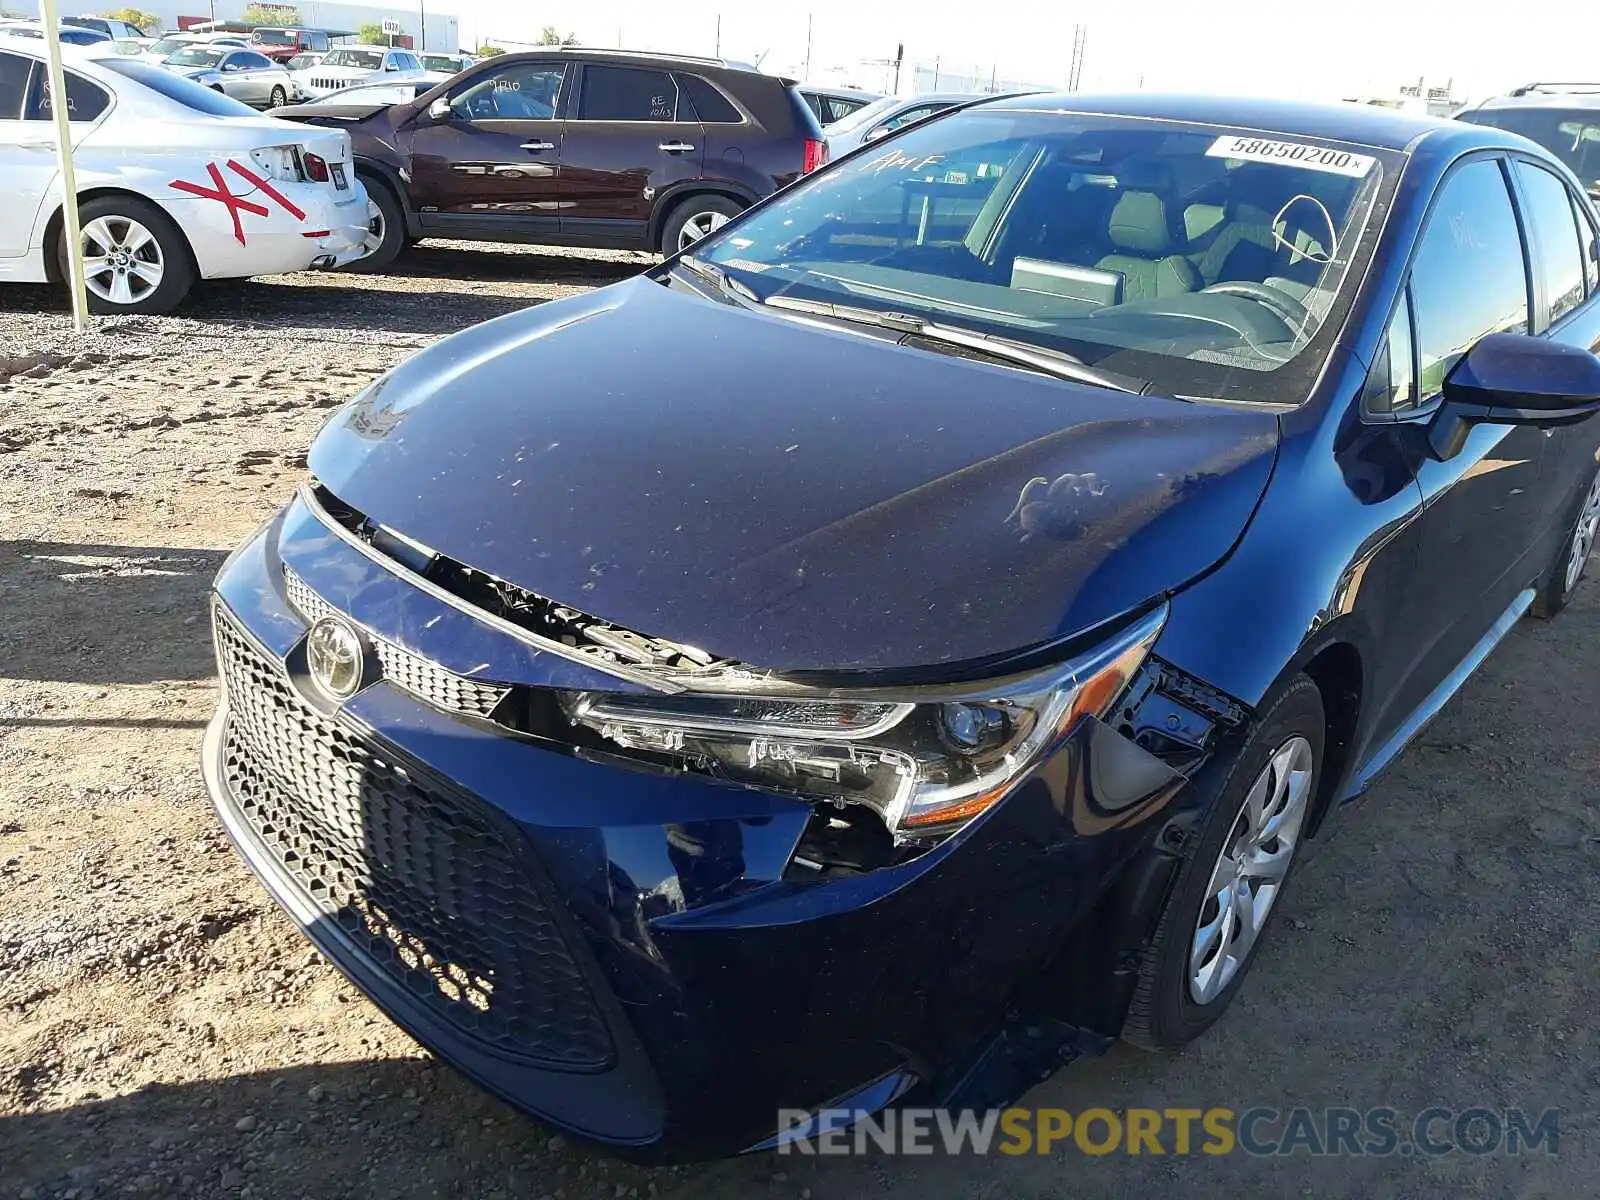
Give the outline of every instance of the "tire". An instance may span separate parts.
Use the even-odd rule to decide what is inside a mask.
[[[274,109],[284,106],[287,102],[287,91],[281,86],[274,86],[269,96],[267,107],[270,109]]]
[[[1550,619],[1567,607],[1584,575],[1600,533],[1600,472],[1597,472],[1581,499],[1568,533],[1545,575],[1538,585],[1534,601],[1529,611],[1535,618]]]
[[[369,198],[369,213],[373,235],[368,243],[374,247],[366,256],[341,266],[341,270],[358,273],[375,273],[386,269],[408,246],[404,211],[396,195],[386,182],[371,173],[358,172],[357,177],[365,187]]]
[[[1184,860],[1143,961],[1122,1034],[1125,1040],[1148,1050],[1175,1050],[1193,1041],[1217,1021],[1232,1001],[1257,954],[1296,866],[1315,802],[1323,757],[1325,718],[1320,692],[1308,676],[1298,675],[1264,701],[1256,728],[1239,752],[1211,810],[1190,836]],[[1239,879],[1223,863],[1223,851],[1239,849],[1241,830],[1249,842],[1249,805],[1258,784],[1265,788],[1261,831],[1271,831],[1273,814],[1299,813],[1242,857],[1258,868]],[[1254,934],[1241,950],[1242,931],[1236,920],[1231,926],[1217,902],[1219,875],[1228,895],[1238,895],[1241,885],[1251,896]],[[1270,879],[1261,866],[1279,862],[1283,865],[1269,898],[1262,890],[1250,891],[1252,879],[1264,888]],[[1201,938],[1202,927],[1217,930],[1214,953],[1205,951]]]
[[[112,195],[92,198],[80,205],[80,225],[83,231],[86,282],[90,311],[101,314],[159,314],[173,310],[189,293],[197,276],[189,245],[176,224],[155,204],[134,196]],[[71,279],[64,230],[56,246],[62,279]]]
[[[680,202],[671,210],[662,230],[660,252],[666,255],[672,255],[687,247],[705,233],[712,231],[743,211],[744,206],[726,197],[708,193],[689,196]]]

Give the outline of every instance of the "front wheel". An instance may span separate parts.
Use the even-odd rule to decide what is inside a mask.
[[[93,312],[105,314],[158,314],[170,311],[186,297],[196,277],[187,245],[177,226],[156,205],[132,196],[114,195],[93,198],[80,205],[81,240],[88,305]],[[64,233],[57,250],[63,279],[71,279]]]
[[[1573,528],[1540,584],[1530,611],[1535,617],[1550,618],[1563,610],[1569,603],[1585,573],[1600,530],[1600,472],[1597,473],[1580,505]]]
[[[742,206],[725,197],[716,195],[690,196],[673,209],[663,229],[661,243],[661,253],[669,255],[683,251],[708,234],[720,228],[742,211]]]
[[[1145,956],[1123,1031],[1124,1039],[1152,1051],[1181,1048],[1218,1020],[1237,993],[1296,863],[1320,778],[1326,722],[1320,692],[1308,677],[1299,675],[1263,703],[1261,720],[1239,754],[1210,812],[1189,837],[1185,859]]]
[[[274,86],[271,91],[268,102],[268,108],[275,109],[284,106],[287,102],[287,91],[281,86]]]

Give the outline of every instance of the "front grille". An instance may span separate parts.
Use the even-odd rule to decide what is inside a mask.
[[[447,711],[487,719],[510,689],[472,680],[448,671],[437,664],[368,631],[385,679],[429,704]],[[291,571],[285,570],[286,593],[291,603],[309,625],[324,617],[343,615]]]
[[[261,845],[373,963],[462,1032],[498,1052],[565,1069],[599,1069],[612,1062],[612,1041],[589,985],[548,899],[540,868],[516,832],[500,828],[473,800],[432,784],[375,752],[300,699],[277,664],[253,646],[221,606],[215,608],[216,649],[229,710],[221,767],[231,797]]]

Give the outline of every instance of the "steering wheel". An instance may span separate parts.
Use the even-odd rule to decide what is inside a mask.
[[[492,89],[483,89],[468,95],[466,106],[469,117],[473,119],[494,119],[498,114],[497,97]]]
[[[1252,299],[1272,309],[1293,329],[1303,329],[1310,321],[1310,311],[1298,301],[1277,289],[1264,284],[1248,281],[1228,281],[1214,284],[1201,290],[1206,293],[1236,295]]]

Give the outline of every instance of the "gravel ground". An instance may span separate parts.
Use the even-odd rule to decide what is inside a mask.
[[[248,876],[210,815],[195,768],[200,734],[215,699],[203,594],[223,555],[290,494],[325,412],[413,350],[471,323],[628,276],[641,257],[428,243],[391,276],[304,275],[207,289],[173,317],[107,319],[77,339],[52,292],[15,286],[0,293],[0,845],[0,1196],[73,1200],[115,1196],[388,1197],[913,1197],[1191,1194],[1580,1196],[1594,1193],[1600,1077],[1596,1044],[1600,741],[1600,584],[1554,624],[1525,623],[1299,878],[1268,950],[1228,1019],[1185,1055],[1164,1059],[1121,1049],[1041,1083],[1026,1102],[1067,1108],[1320,1106],[1562,1109],[1558,1157],[1082,1157],[818,1160],[771,1157],[656,1172],[596,1159],[485,1097],[427,1056],[321,961]]]

